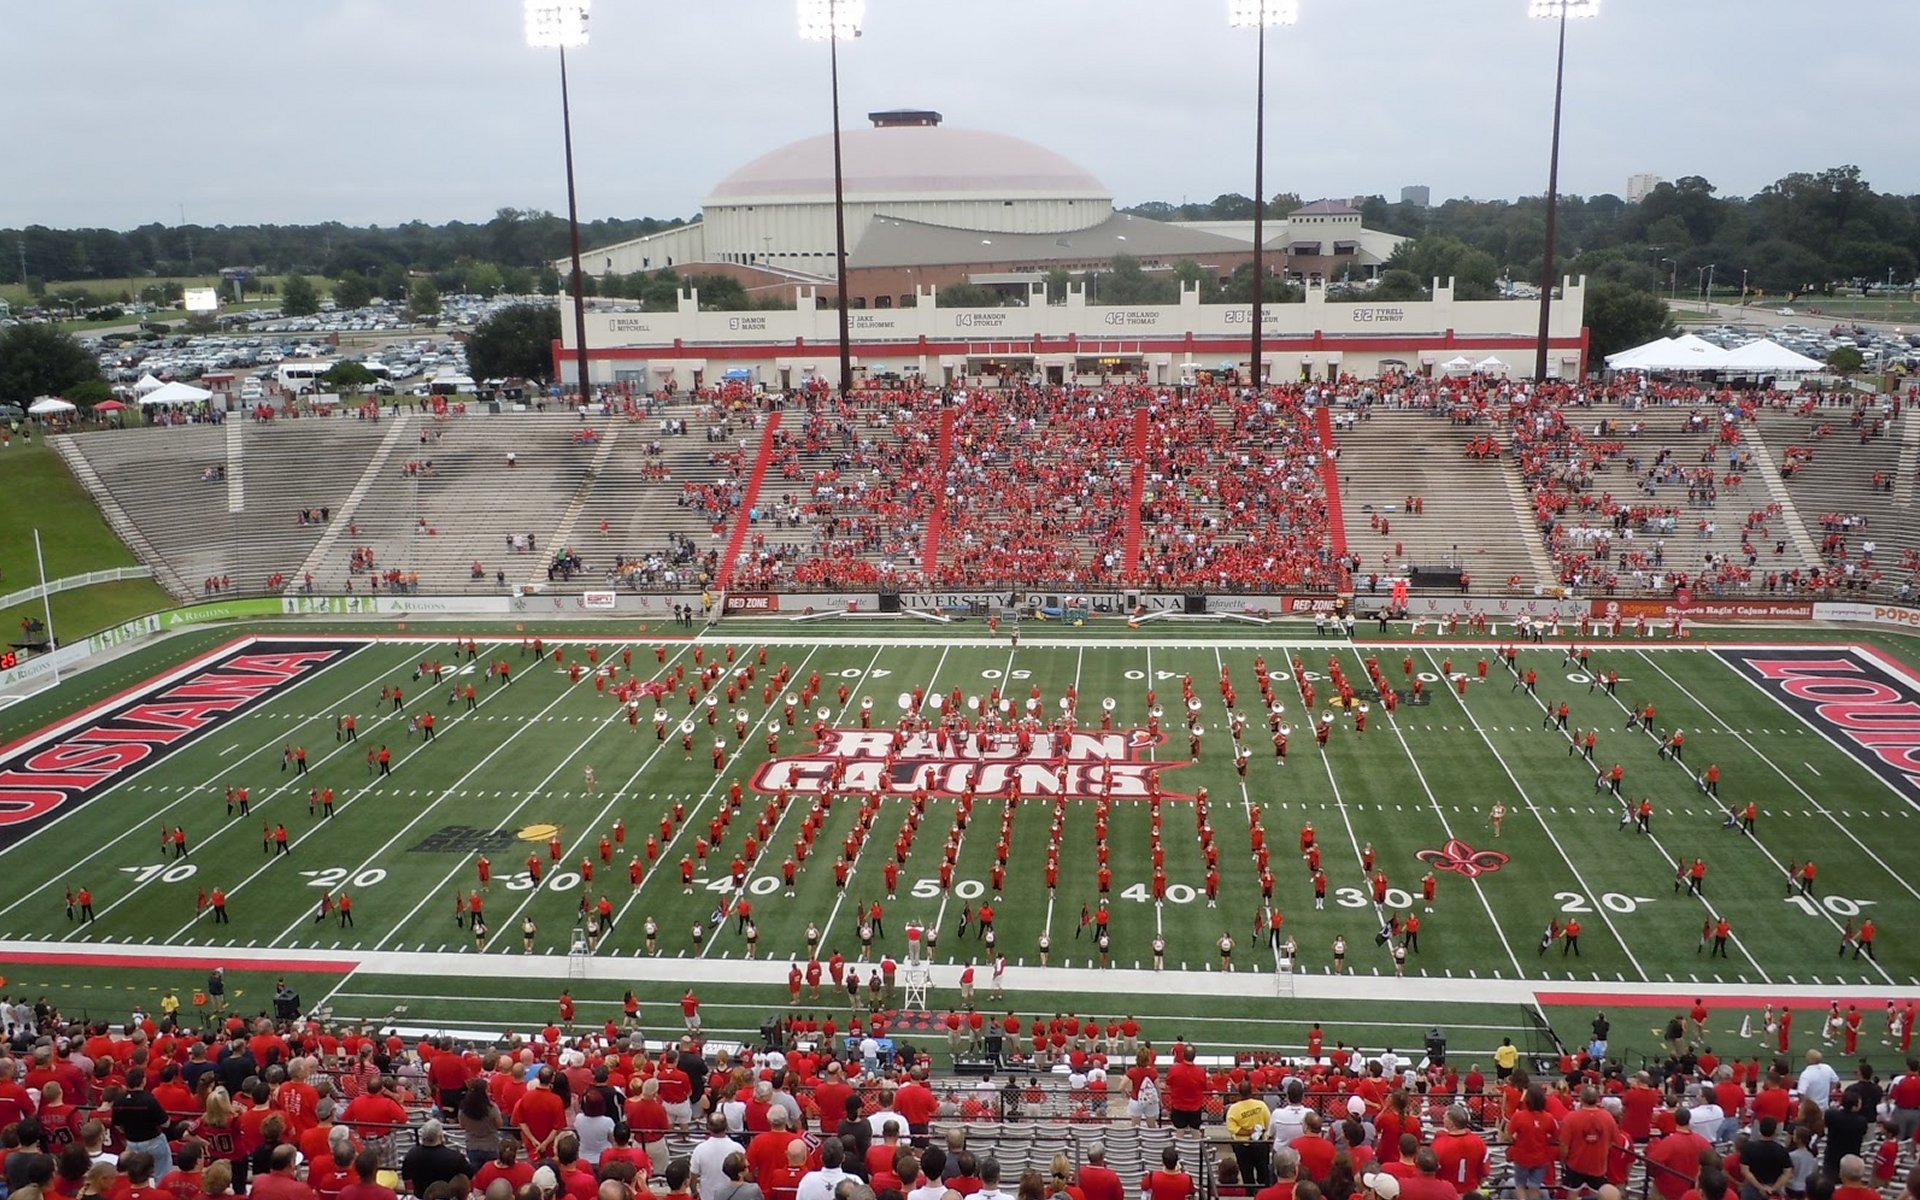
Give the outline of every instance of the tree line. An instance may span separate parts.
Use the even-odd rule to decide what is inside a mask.
[[[1788,296],[1843,287],[1913,286],[1920,261],[1920,196],[1875,191],[1856,165],[1788,174],[1751,196],[1723,196],[1707,178],[1691,175],[1660,184],[1639,204],[1614,195],[1562,195],[1557,206],[1557,262],[1561,272],[1654,292],[1698,295],[1704,269],[1713,266],[1716,293],[1738,295],[1744,281],[1748,293]],[[1492,296],[1503,279],[1536,284],[1543,273],[1546,207],[1544,196],[1507,200],[1452,199],[1430,208],[1373,196],[1358,199],[1364,226],[1415,239],[1388,267],[1408,270],[1423,287],[1435,267],[1457,278],[1464,299]],[[1162,220],[1244,220],[1253,217],[1252,199],[1231,192],[1204,204],[1147,203],[1125,211]],[[1267,211],[1276,218],[1299,206],[1299,195],[1282,192]]]

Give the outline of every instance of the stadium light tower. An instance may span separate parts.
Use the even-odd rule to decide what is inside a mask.
[[[1535,374],[1536,381],[1544,382],[1548,375],[1551,306],[1555,275],[1559,157],[1567,23],[1569,19],[1590,18],[1598,15],[1600,0],[1528,0],[1530,18],[1556,20],[1558,24],[1558,47],[1552,125],[1549,180],[1547,189],[1544,257]]]
[[[812,41],[825,40],[829,46],[832,116],[836,242],[836,268],[840,379],[841,396],[850,395],[852,378],[847,289],[847,259],[841,126],[837,58],[837,42],[860,37],[867,0],[799,0],[798,11],[801,38]]]
[[[587,45],[591,0],[524,0],[525,34],[530,48],[558,50],[563,116],[563,131],[570,240],[574,323],[575,327],[577,384],[582,403],[590,396],[587,338],[584,317],[584,278],[582,269],[571,129],[566,50]]]
[[[1228,0],[1230,26],[1255,28],[1257,48],[1255,183],[1251,308],[1250,367],[1253,386],[1258,389],[1262,381],[1264,272],[1264,94],[1266,66],[1266,29],[1275,26],[1290,26],[1298,22],[1299,0]]]

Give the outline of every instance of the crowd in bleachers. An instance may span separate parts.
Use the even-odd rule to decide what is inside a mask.
[[[961,1200],[1019,1176],[1019,1200],[1123,1200],[1137,1188],[1151,1200],[1395,1200],[1402,1195],[1592,1195],[1605,1184],[1673,1200],[1733,1200],[1743,1168],[1764,1185],[1791,1171],[1795,1189],[1760,1194],[1868,1200],[1915,1196],[1920,1061],[1879,1076],[1863,1057],[1839,1071],[1815,1048],[1803,1057],[1715,1056],[1678,1014],[1666,1024],[1667,1056],[1635,1072],[1607,1054],[1608,1019],[1596,1013],[1592,1043],[1524,1058],[1508,1038],[1490,1057],[1357,1051],[1312,1029],[1303,1055],[1266,1049],[1212,1056],[1180,1040],[1155,1044],[1133,1019],[985,1017],[976,1011],[935,1018],[976,1050],[984,1027],[1020,1048],[1012,1072],[976,1079],[937,1071],[926,1050],[879,1050],[875,1030],[788,1014],[759,1046],[704,1041],[694,993],[681,1002],[687,1032],[640,1031],[638,1002],[575,1029],[573,997],[563,991],[553,1023],[522,1036],[458,1038],[221,1013],[183,1010],[169,990],[170,1016],[67,1023],[47,1005],[8,1004],[0,1067],[0,1171],[14,1200],[216,1200],[246,1192],[265,1200],[375,1200],[381,1170],[415,1200],[740,1199],[743,1186],[764,1200]]]

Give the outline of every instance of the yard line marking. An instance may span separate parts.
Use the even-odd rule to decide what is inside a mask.
[[[717,780],[694,804],[686,818],[660,848],[659,870],[649,867],[639,889],[630,889],[630,894],[616,913],[613,925],[613,929],[625,929],[628,912],[659,875],[665,874],[672,878],[676,873],[677,865],[667,867],[668,855],[673,847],[679,844],[682,836],[687,830],[696,828],[696,821],[719,785]],[[756,733],[768,726],[778,727],[779,717],[770,705],[761,715],[754,718],[751,729]],[[782,813],[780,820],[770,834],[767,846],[763,848],[763,853],[771,853],[775,838],[771,835],[779,833],[793,807],[791,800],[787,811]],[[795,675],[806,669],[818,651],[817,647],[810,650],[794,670]],[[756,650],[770,643],[763,640],[753,644]],[[684,957],[684,954],[676,953],[676,957]],[[873,661],[877,663],[877,651]],[[873,668],[870,661],[869,672]]]
[[[1920,893],[1901,873],[1894,870],[1864,842],[1854,835],[1852,831],[1823,808],[1818,801],[1745,737],[1738,737],[1739,741],[1805,800],[1824,816],[1850,841],[1877,864],[1903,889],[1916,900],[1920,900]],[[1712,716],[1712,710],[1689,689],[1675,679],[1650,658],[1642,654],[1648,664],[1691,701],[1699,710]],[[1789,872],[1757,838],[1748,838],[1785,877]],[[1778,704],[1778,700],[1743,672],[1734,669],[1733,674],[1746,681]],[[1821,905],[1819,912],[1835,930],[1841,930],[1841,924]],[[1875,968],[1889,984],[1893,983],[1892,976],[1875,961]],[[1649,736],[1658,736],[1649,732]]]
[[[847,887],[836,889],[837,894],[827,922],[821,928],[821,942],[825,943],[847,895],[851,892],[861,859],[865,856],[867,846],[865,842],[849,866]],[[929,695],[936,690],[932,685],[948,656],[948,650],[943,649],[941,656],[924,686],[924,692]],[[788,812],[782,814],[780,822],[770,833],[769,846],[778,840],[778,836],[794,806],[790,803]],[[862,678],[866,678],[876,666],[884,647],[877,647]],[[849,707],[855,702],[850,689],[848,701],[841,706],[838,719],[844,720]],[[713,944],[710,939],[707,947],[703,947],[700,957],[704,957]],[[750,863],[746,883],[750,884],[754,873]],[[860,915],[856,914],[856,927]]]
[[[528,730],[537,726],[529,721],[500,741],[440,795],[426,804],[404,825],[362,861],[358,867],[349,874],[349,878],[377,864],[410,831],[443,803],[457,793],[462,785],[475,775],[488,763]],[[577,686],[570,685],[558,693],[537,715],[544,715],[563,702],[577,694]],[[549,780],[570,762],[579,751],[578,747],[574,751],[563,757],[548,776]],[[298,918],[281,933],[280,937],[284,938],[292,933],[304,918]],[[376,948],[385,942],[397,928],[375,943]],[[241,886],[257,877],[265,868],[249,877]],[[503,694],[508,685],[504,685],[493,694]],[[620,715],[617,710],[608,721],[616,720]],[[229,894],[240,889],[230,889]],[[514,813],[519,812],[519,807],[515,807]],[[590,733],[588,741],[595,736]],[[596,729],[595,734],[601,731]]]
[[[185,790],[179,798],[145,819],[150,822],[156,816],[163,819],[175,809],[196,799],[206,799],[199,793],[211,788],[221,776],[229,774],[229,769],[223,768],[220,772]],[[139,831],[130,827],[128,832],[110,840],[73,864],[73,868],[78,868],[121,846],[131,838],[139,836]],[[140,893],[161,876],[157,876],[137,885],[100,909],[98,915],[103,917]],[[263,806],[270,800],[294,788],[298,776],[293,776],[262,796],[258,804]],[[230,821],[219,826],[205,838],[196,843],[196,847],[205,847],[239,826]],[[360,653],[356,650],[297,683],[284,694],[289,694],[303,683],[316,678]],[[41,891],[54,886],[60,880],[51,880],[46,884],[29,892],[0,911],[0,917]],[[325,712],[305,718],[302,725],[323,720],[349,701],[353,693],[349,693]],[[354,743],[340,742],[334,750],[321,757],[316,765],[322,765]],[[272,740],[288,741],[285,737],[275,736],[264,743],[256,753],[270,752]],[[52,828],[59,821],[55,821],[36,833]],[[15,846],[23,845],[35,835],[30,835]],[[360,685],[355,685],[354,692],[360,691]],[[308,834],[301,834],[302,841]]]
[[[1387,712],[1387,725],[1393,729],[1431,807],[1439,819],[1444,833],[1451,842],[1455,836],[1442,806],[1438,800],[1392,712]],[[1481,902],[1490,922],[1493,926],[1517,973],[1522,973],[1522,968],[1502,926],[1492,910],[1489,899],[1476,876],[1472,881],[1474,892]],[[1365,678],[1365,660],[1357,660],[1360,677]],[[1397,811],[1402,806],[1395,805]]]
[[[1506,760],[1478,721],[1477,716],[1461,697],[1453,695],[1453,699],[1488,748],[1515,789],[1522,803],[1535,818],[1572,875],[1571,883],[1587,900],[1590,906],[1601,918],[1637,972],[1646,980],[1649,976],[1612,920],[1609,911],[1587,887],[1583,875],[1568,855],[1548,820],[1542,815],[1531,796],[1513,773]],[[1547,704],[1536,695],[1528,694],[1544,710]],[[1431,651],[1422,651],[1429,662],[1434,665]]]
[[[180,798],[136,823],[130,822],[127,832],[110,840],[70,865],[68,874],[116,848],[129,839],[149,836],[147,824],[157,817],[162,818],[229,773],[229,768],[223,767],[200,783],[184,790]],[[305,684],[321,677],[341,665],[353,659],[368,646],[364,645],[296,682],[269,702],[269,706],[292,694]],[[82,808],[71,808],[67,813],[21,839],[0,853],[0,859],[26,845],[42,834],[56,827]],[[26,893],[0,910],[0,916],[4,916],[40,892],[61,882],[54,879]],[[356,683],[351,691],[330,707],[329,712],[348,702],[363,686]],[[265,753],[271,750],[273,741],[286,741],[285,737],[277,735],[267,739],[256,753]],[[111,794],[114,788],[110,787],[100,793],[101,797]],[[160,678],[172,673],[164,671],[153,677]]]
[[[1735,934],[1730,939],[1740,949],[1742,953],[1762,976],[1764,982],[1770,982],[1765,972],[1739,935]],[[1647,834],[1647,839],[1661,855],[1664,864],[1676,862],[1676,856],[1668,852],[1666,848],[1657,835]],[[1703,893],[1695,893],[1710,917],[1716,918],[1721,915],[1707,899]],[[1619,709],[1631,715],[1634,711],[1615,695],[1607,694],[1603,690],[1602,694],[1613,701]],[[1658,735],[1651,730],[1647,730],[1642,727],[1647,736],[1658,741]],[[1547,702],[1534,697],[1535,702],[1541,706],[1544,712]],[[1673,763],[1685,770],[1685,764],[1674,758]],[[1624,805],[1629,803],[1623,796],[1620,802]]]
[[[265,793],[259,803],[264,806],[268,802],[290,792],[297,794],[299,775],[295,774]],[[342,799],[336,807],[343,812],[370,794],[386,794],[379,787],[377,780],[371,787],[364,786]],[[321,819],[290,841],[290,848],[296,849],[306,841],[329,828],[330,822]],[[321,767],[350,748],[359,749],[357,741],[337,741],[335,749],[322,755],[315,765]],[[393,767],[396,771],[404,767],[426,748],[428,742],[423,738],[420,744],[407,751]],[[209,844],[241,827],[230,820],[201,842],[202,846]],[[272,866],[281,855],[272,856],[266,865],[257,869],[240,884],[226,890],[230,896]],[[102,910],[102,915],[133,897],[155,880],[150,879]],[[464,714],[457,713],[448,718],[447,726],[450,730],[464,719]],[[495,690],[479,703],[484,704],[502,694],[505,688]],[[489,642],[489,649],[503,643]],[[197,912],[193,920],[197,922],[202,914]],[[323,719],[327,714],[323,714],[310,720]]]
[[[1011,684],[1013,664],[1017,655],[1018,648],[1017,639],[1009,645],[1008,654],[1005,666],[1001,670],[1001,680]],[[944,927],[944,919],[950,897],[950,892],[943,892],[933,926],[936,931]],[[959,853],[963,851],[966,838],[967,830],[961,830],[955,858],[957,864]],[[1151,669],[1148,670],[1148,679],[1152,678]],[[969,830],[974,823],[969,820]]]
[[[236,743],[231,745],[220,752],[221,756],[227,755],[240,748],[240,743]]]
[[[1047,891],[1047,907],[1043,922],[1042,935],[1051,941],[1051,927],[1054,913],[1056,890],[1050,887]],[[1083,646],[1076,651],[1074,682],[1074,692],[1077,697],[1082,678],[1085,650]],[[1082,802],[1076,802],[1075,807],[1079,807]]]
[[[592,844],[590,840],[605,818],[618,802],[621,795],[628,789],[634,788],[642,774],[650,767],[658,756],[667,750],[671,741],[657,741],[655,747],[623,785],[616,789],[591,823],[583,825],[577,846],[585,855]],[[504,930],[514,929],[525,910],[539,895],[543,889],[542,885],[527,889],[526,896],[498,927]],[[723,773],[717,773],[699,803],[695,805],[687,821],[682,824],[683,829],[692,824],[694,815],[702,808],[720,786]],[[432,897],[430,893],[402,920],[411,920],[425,904],[431,901]],[[455,878],[467,863],[451,872],[441,884],[442,889]],[[796,674],[805,669],[815,653],[811,651],[796,669]],[[625,911],[624,905],[620,911],[614,914],[613,927],[618,928]],[[605,864],[606,868],[614,873],[616,877],[611,883],[617,883],[618,869],[612,864]],[[624,707],[616,705],[615,711],[616,719],[624,716]],[[747,643],[746,650],[750,652],[758,648],[758,643]],[[680,830],[676,830],[673,838],[668,840],[669,847],[677,840]],[[639,889],[630,888],[629,903]],[[602,934],[603,942],[611,930],[603,927]],[[643,888],[647,877],[653,874],[653,870],[648,870],[642,881]],[[676,662],[684,650],[675,653],[673,662]],[[717,936],[719,929],[709,931],[710,936]],[[524,806],[524,802],[513,810],[515,814]],[[567,849],[566,858],[570,860],[572,848]],[[663,861],[667,846],[660,849]],[[763,853],[771,847],[771,837],[768,847],[763,847]],[[757,732],[758,724],[757,718],[753,732]],[[766,715],[772,714],[773,709],[769,707]],[[720,677],[725,680],[731,672]]]

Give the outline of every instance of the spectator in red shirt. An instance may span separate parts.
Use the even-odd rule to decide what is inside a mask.
[[[1457,1200],[1458,1195],[1451,1184],[1439,1177],[1440,1160],[1432,1147],[1421,1147],[1414,1156],[1415,1175],[1401,1178],[1401,1200]]]
[[[1581,1090],[1580,1105],[1560,1126],[1560,1142],[1568,1186],[1596,1190],[1606,1184],[1611,1151],[1617,1139],[1618,1126],[1612,1115],[1599,1106],[1599,1089],[1589,1084]]]
[[[552,1068],[544,1066],[539,1070],[535,1083],[515,1107],[511,1115],[511,1123],[519,1128],[531,1158],[545,1157],[552,1152],[556,1136],[567,1127],[567,1104],[553,1091],[554,1075]]]
[[[1654,1140],[1646,1151],[1652,1182],[1664,1200],[1678,1200],[1695,1187],[1700,1174],[1703,1154],[1712,1155],[1713,1147],[1707,1138],[1691,1130],[1691,1112],[1683,1106],[1674,1112],[1675,1133]]]
[[[379,1153],[370,1149],[361,1151],[354,1160],[355,1180],[343,1187],[339,1194],[340,1200],[397,1200],[396,1192],[378,1183],[377,1178],[380,1167]]]
[[[472,1185],[474,1191],[484,1193],[494,1180],[504,1180],[511,1185],[516,1196],[531,1183],[534,1169],[531,1164],[520,1161],[520,1144],[512,1139],[504,1139],[501,1143],[496,1158],[480,1168],[473,1178]]]
[[[1621,1126],[1625,1133],[1637,1143],[1645,1144],[1651,1137],[1653,1113],[1662,1100],[1659,1091],[1652,1087],[1650,1075],[1644,1071],[1636,1074],[1626,1089],[1619,1097],[1622,1107]]]
[[[274,1147],[269,1160],[270,1171],[253,1179],[248,1194],[251,1200],[317,1200],[314,1191],[295,1177],[298,1158],[297,1148],[289,1143]]]
[[[1507,1159],[1513,1169],[1516,1200],[1542,1200],[1547,1171],[1555,1159],[1555,1147],[1558,1137],[1558,1123],[1547,1110],[1545,1089],[1538,1084],[1528,1089],[1520,1106],[1507,1120],[1508,1148]]]
[[[1175,1129],[1201,1130],[1208,1082],[1205,1070],[1193,1062],[1183,1049],[1177,1056],[1175,1063],[1168,1069],[1165,1093],[1172,1124]]]
[[[1124,1187],[1117,1174],[1107,1166],[1104,1144],[1096,1143],[1088,1149],[1085,1164],[1078,1173],[1078,1183],[1085,1196],[1085,1200],[1125,1200]]]
[[[1195,1190],[1192,1178],[1180,1168],[1180,1153],[1177,1147],[1170,1145],[1162,1150],[1162,1169],[1151,1172],[1144,1178],[1141,1189],[1144,1194],[1144,1200],[1190,1200]]]
[[[1255,1194],[1254,1200],[1294,1200],[1295,1188],[1299,1171],[1299,1159],[1297,1153],[1287,1146],[1274,1148],[1271,1160],[1271,1168],[1275,1181]]]
[[[1460,1196],[1479,1190],[1485,1177],[1488,1151],[1484,1139],[1472,1131],[1470,1115],[1464,1106],[1456,1104],[1445,1110],[1443,1131],[1433,1139],[1432,1149],[1437,1158],[1439,1167],[1438,1176]]]
[[[1309,1110],[1303,1117],[1303,1134],[1288,1144],[1298,1157],[1299,1176],[1313,1181],[1317,1184],[1324,1183],[1332,1166],[1338,1150],[1323,1134],[1320,1115]]]

